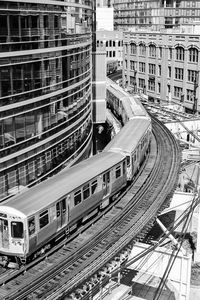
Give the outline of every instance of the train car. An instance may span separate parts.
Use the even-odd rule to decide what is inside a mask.
[[[106,147],[104,151],[70,168],[63,171],[51,178],[5,201],[0,207],[0,264],[6,266],[19,265],[26,262],[30,258],[39,255],[51,247],[55,241],[75,230],[82,224],[93,216],[100,210],[105,208],[137,173],[149,149],[151,138],[151,120],[148,114],[141,104],[137,97],[124,92],[118,85],[110,83],[107,87],[108,96],[107,101],[111,108],[117,116],[121,118],[121,121],[124,126],[116,136]]]
[[[107,78],[107,105],[120,121],[121,121],[122,125],[126,124],[129,120],[138,116],[142,116],[146,117],[150,119],[148,114],[141,103],[137,95],[131,95],[125,91],[111,80]]]
[[[72,167],[37,185],[5,201],[0,207],[0,247],[1,259],[0,263],[7,266],[11,258],[25,264],[27,257],[38,252],[38,254],[43,252],[51,246],[52,241],[54,241],[64,234],[73,231],[80,224],[104,207],[108,205],[113,196],[127,183],[126,164],[126,158],[123,154],[111,152],[103,152]]]
[[[139,170],[140,166],[142,163],[146,155],[149,150],[150,145],[152,128],[150,119],[145,117],[136,117],[138,118],[131,119],[120,131],[117,135],[115,139],[111,140],[111,141],[104,149],[104,151],[109,151],[119,153],[126,155],[127,161],[127,181],[132,180],[134,176]]]

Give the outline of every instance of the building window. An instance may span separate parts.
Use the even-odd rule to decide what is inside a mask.
[[[196,76],[196,71],[192,70],[188,70],[188,81],[191,82],[195,82]]]
[[[135,43],[131,43],[130,48],[131,46],[131,54],[132,54],[136,55],[137,53],[137,47]]]
[[[185,52],[184,54],[184,48],[182,47],[177,47],[176,50],[176,59],[182,61],[184,61],[185,55],[184,56]]]
[[[174,97],[181,98],[182,92],[182,88],[180,87],[178,87],[174,86]]]
[[[194,90],[187,89],[187,100],[191,102],[194,102]]]
[[[169,53],[168,51],[169,55],[168,57],[171,61],[172,57],[172,48],[170,48],[168,49]]]
[[[145,79],[141,78],[139,78],[139,88],[145,88]]]
[[[150,45],[149,48],[149,56],[152,57],[156,57],[156,46],[154,45]]]
[[[159,58],[162,58],[162,47],[159,47]]]
[[[125,60],[125,69],[127,69],[128,63],[126,59]]]
[[[161,91],[161,84],[162,83],[158,82],[158,92],[160,95]]]
[[[139,47],[139,52],[141,56],[145,56],[146,54],[146,46],[144,44],[140,44]]]
[[[156,65],[154,64],[149,64],[149,74],[155,75],[156,73]]]
[[[132,70],[136,70],[136,66],[137,62],[136,61],[132,61],[131,59],[130,64],[130,69]]]
[[[171,66],[168,66],[168,77],[171,78]]]
[[[145,63],[143,62],[139,62],[139,72],[145,73]]]
[[[155,91],[155,80],[148,80],[148,89],[151,91]]]
[[[161,65],[158,65],[158,76],[161,76],[162,68],[161,70]]]
[[[183,80],[183,70],[184,72],[183,68],[175,68],[175,77],[176,79]]]
[[[189,61],[192,62],[198,62],[198,50],[195,48],[190,48],[189,51]]]

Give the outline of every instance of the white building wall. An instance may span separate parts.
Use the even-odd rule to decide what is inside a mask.
[[[166,284],[176,295],[176,300],[189,300],[190,283],[191,265],[191,254],[183,255],[180,250],[177,256],[168,277]],[[154,250],[151,256],[145,257],[141,259],[137,260],[137,262],[131,265],[131,269],[138,270],[139,274],[134,279],[134,281],[142,283],[143,279],[142,280],[142,273],[150,275],[148,277],[155,276],[161,278],[163,275],[170,259],[172,251],[169,249],[163,247],[159,247]],[[129,260],[133,259],[137,255],[149,247],[148,245],[140,243],[136,243],[133,248],[130,257],[129,255]],[[144,284],[147,284],[148,282],[145,275],[145,280]]]
[[[114,25],[113,27],[114,21],[114,12],[113,8],[99,7],[97,7],[96,12],[97,30],[108,30],[113,31],[114,29]]]

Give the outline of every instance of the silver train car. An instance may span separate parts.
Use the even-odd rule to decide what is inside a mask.
[[[149,115],[148,114],[141,103],[138,96],[136,95],[131,95],[123,90],[121,87],[114,83],[111,79],[107,78],[106,84],[107,86],[106,94],[107,100],[107,107],[111,109],[111,110],[121,122],[123,126],[124,125],[130,120],[133,118],[140,116],[149,119]]]
[[[109,151],[113,152],[120,153],[126,156],[127,166],[127,179],[128,181],[132,180],[134,176],[138,173],[139,169],[149,150],[150,140],[151,142],[152,127],[149,118],[143,117],[135,117],[135,118],[126,123],[124,127],[120,131],[117,135],[104,149],[104,151]]]
[[[121,89],[119,91],[119,103],[118,108],[123,115],[123,121],[125,125],[122,129],[106,147],[104,151],[68,169],[63,171],[51,178],[7,200],[0,205],[0,264],[6,267],[16,267],[27,262],[27,260],[44,253],[48,249],[58,240],[62,237],[68,235],[101,210],[108,206],[139,170],[141,164],[149,150],[151,139],[151,120],[144,108],[131,97],[126,98],[122,97]]]

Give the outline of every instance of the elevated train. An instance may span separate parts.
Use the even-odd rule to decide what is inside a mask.
[[[152,130],[150,117],[138,100],[126,93],[113,82],[107,87],[109,95],[108,103],[115,113],[121,114],[124,126],[121,130],[106,147],[103,152],[91,157],[43,182],[3,202],[0,206],[0,264],[9,267],[25,264],[27,260],[42,253],[52,246],[52,244],[62,236],[69,234],[99,211],[107,207],[120,191],[132,179],[138,171],[145,157],[149,150],[151,139]]]

